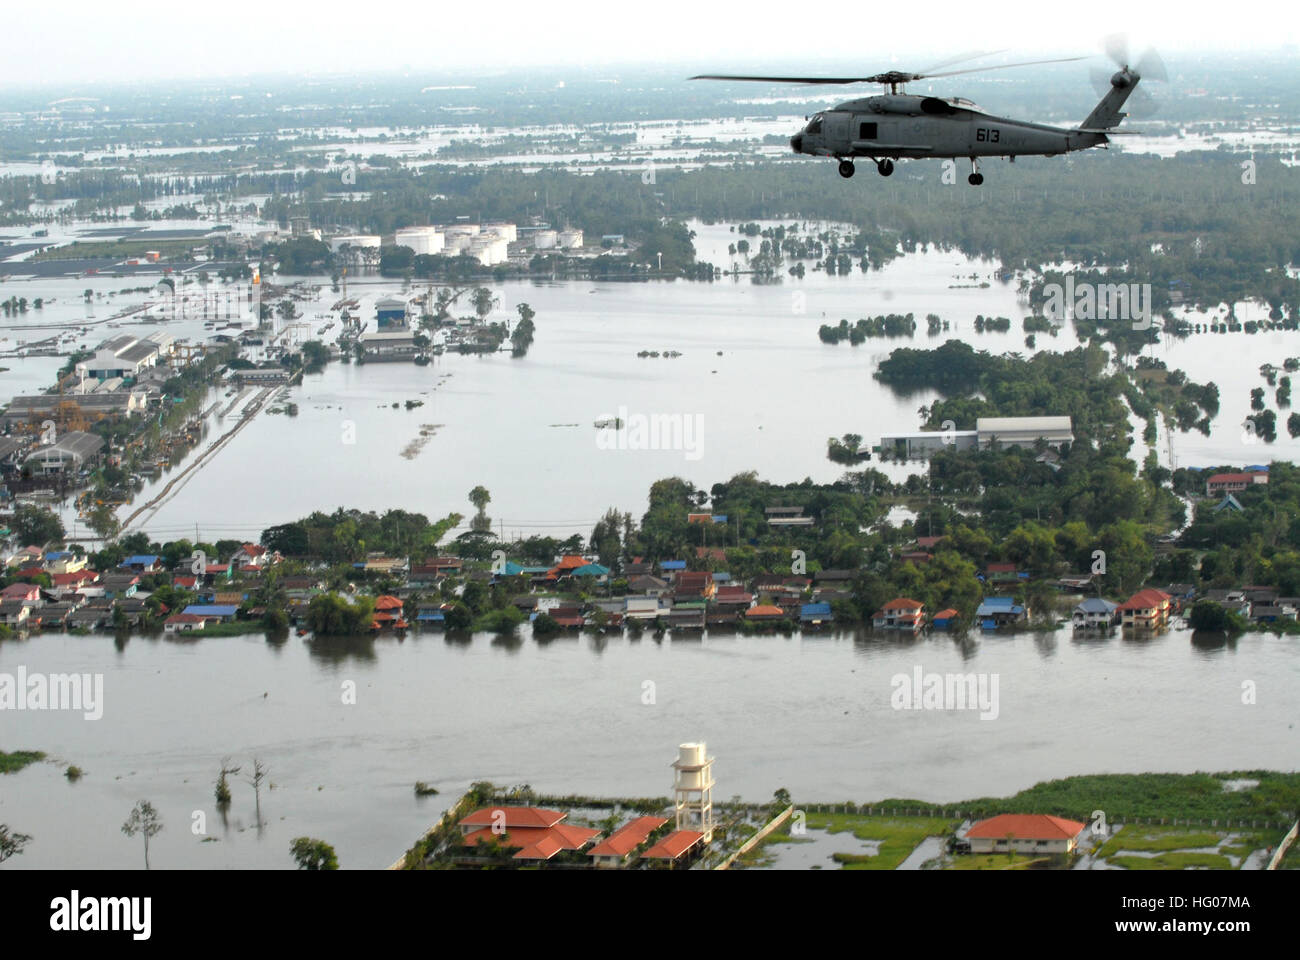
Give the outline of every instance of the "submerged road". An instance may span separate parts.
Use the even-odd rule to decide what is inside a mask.
[[[206,463],[212,456],[223,448],[246,426],[252,421],[261,410],[266,401],[279,387],[266,387],[261,389],[256,397],[243,409],[239,422],[200,453],[179,473],[168,482],[158,494],[132,512],[122,523],[119,533],[125,533],[133,522],[142,515],[161,506],[192,474]]]

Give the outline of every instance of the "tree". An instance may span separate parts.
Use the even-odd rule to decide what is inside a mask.
[[[323,841],[307,837],[297,837],[291,843],[291,852],[300,870],[339,870],[338,861],[333,847]]]
[[[228,782],[228,776],[238,774],[241,768],[230,766],[230,758],[226,757],[222,760],[220,773],[215,785],[215,797],[218,808],[223,809],[229,807],[232,797]]]
[[[89,514],[87,520],[88,525],[95,534],[104,539],[109,539],[116,535],[121,526],[113,507],[108,504],[101,504],[92,509]]]
[[[12,523],[12,527],[20,545],[42,547],[49,543],[62,540],[66,534],[62,521],[53,511],[38,506],[23,504],[16,509]]]
[[[161,817],[151,803],[146,800],[140,800],[132,810],[128,819],[122,826],[122,832],[129,837],[133,837],[138,834],[143,835],[145,866],[147,871],[150,867],[149,860],[149,840],[163,829]]]
[[[485,487],[478,485],[469,492],[469,500],[476,509],[477,513],[471,522],[471,526],[474,531],[485,531],[490,529],[491,523],[485,512],[486,505],[491,502],[491,495]]]
[[[8,825],[0,823],[0,863],[15,855],[20,854],[31,839],[30,835],[10,832]]]
[[[270,772],[258,757],[253,758],[253,772],[246,779],[248,783],[254,787],[255,793],[255,813],[259,829],[263,826],[260,808],[260,786]]]

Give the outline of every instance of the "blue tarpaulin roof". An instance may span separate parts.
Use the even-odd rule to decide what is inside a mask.
[[[189,614],[226,617],[227,616],[235,616],[239,607],[231,605],[220,605],[196,604],[187,606],[182,613]]]
[[[685,570],[686,566],[685,561],[677,560],[669,560],[660,562],[661,570],[668,571]]]
[[[822,603],[810,603],[801,605],[801,618],[822,618],[831,616],[831,608],[829,603],[820,602]]]
[[[151,565],[157,562],[159,558],[155,555],[133,555],[123,559],[122,566],[143,565]]]

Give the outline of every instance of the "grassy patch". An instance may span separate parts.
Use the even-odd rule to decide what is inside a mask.
[[[892,870],[905,860],[922,840],[930,836],[941,836],[952,832],[959,825],[958,821],[937,817],[894,818],[874,817],[851,814],[830,814],[808,813],[807,826],[811,829],[826,829],[829,833],[851,832],[857,839],[881,841],[876,856],[860,854],[835,854],[834,858],[849,868],[881,870]]]
[[[1029,863],[1046,858],[1026,856],[1018,853],[1009,857],[1006,853],[994,853],[996,854],[964,855],[954,856],[950,862],[948,869],[959,870],[999,870],[1024,869]]]
[[[20,751],[8,752],[0,751],[0,773],[6,774],[18,772],[28,765],[45,759],[46,754],[40,751]]]
[[[1228,858],[1218,854],[1166,852],[1153,857],[1122,856],[1112,856],[1106,859],[1110,864],[1132,870],[1183,870],[1193,868],[1203,868],[1228,870],[1233,868]]]
[[[1102,857],[1108,857],[1122,850],[1160,852],[1190,848],[1218,846],[1224,838],[1224,833],[1190,832],[1182,828],[1140,827],[1127,826],[1104,843],[1098,855]]]

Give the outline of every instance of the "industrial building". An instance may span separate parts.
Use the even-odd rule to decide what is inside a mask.
[[[884,435],[875,451],[884,456],[902,459],[926,459],[940,451],[984,450],[1017,446],[1034,447],[1040,440],[1052,447],[1073,442],[1072,419],[1068,416],[1039,416],[1035,417],[1010,417],[976,418],[976,430],[958,430],[924,431]]]
[[[976,418],[976,430],[978,437],[978,445],[981,450],[990,448],[995,444],[1001,447],[1018,446],[1033,446],[1041,439],[1051,446],[1073,442],[1072,419],[1068,416],[1040,416],[1036,417],[1016,417]]]
[[[95,457],[104,447],[104,440],[96,435],[79,431],[64,433],[54,444],[39,447],[26,457],[25,464],[31,468],[32,474],[45,476],[78,470]]]

